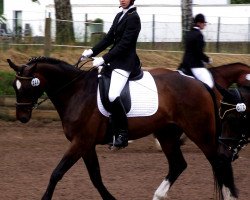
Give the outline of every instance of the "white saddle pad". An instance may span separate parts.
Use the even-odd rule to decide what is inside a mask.
[[[179,74],[187,77],[195,79],[193,78],[195,77],[191,76],[185,74],[180,70],[176,70]]]
[[[129,86],[131,97],[131,108],[129,112],[127,113],[127,117],[149,116],[150,116],[157,112],[158,106],[158,94],[156,85],[154,80],[152,76],[149,72],[145,71],[142,79],[135,81],[129,81]],[[110,115],[110,113],[106,111],[101,101],[100,96],[99,87],[98,85],[97,96],[97,101],[98,107],[100,111],[103,115],[108,116]]]

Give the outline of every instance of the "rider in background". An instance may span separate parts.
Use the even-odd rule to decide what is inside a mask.
[[[214,81],[212,76],[208,69],[206,68],[205,67],[204,63],[212,63],[212,59],[210,58],[203,52],[205,47],[205,43],[203,35],[201,31],[205,28],[207,21],[206,23],[205,16],[202,14],[197,14],[194,19],[194,25],[189,32],[187,32],[185,40],[185,52],[183,58],[183,60],[179,68],[185,72],[186,70],[189,75],[192,75],[199,80],[207,84],[210,88],[214,88]]]
[[[128,123],[126,113],[122,102],[120,98],[120,94],[126,83],[129,77],[132,76],[140,71],[140,61],[137,55],[136,50],[136,45],[140,30],[141,30],[141,25],[140,18],[134,5],[134,0],[120,0],[120,7],[122,7],[122,11],[118,13],[114,19],[111,27],[106,36],[96,45],[92,49],[88,49],[83,52],[81,56],[88,57],[93,57],[93,66],[98,67],[104,64],[108,68],[112,70],[111,75],[111,79],[109,91],[109,100],[111,103],[111,119],[112,123],[115,128],[115,140],[113,144],[115,147],[122,148],[128,146]],[[107,48],[112,45],[111,49],[101,57],[94,57]]]

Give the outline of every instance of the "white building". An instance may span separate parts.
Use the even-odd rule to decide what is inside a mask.
[[[219,18],[221,23],[220,30],[221,31],[220,38],[221,41],[250,41],[250,5],[229,5],[229,0],[193,0],[193,11],[194,15],[198,13],[204,13],[209,23],[205,32],[206,39],[209,41],[216,41],[217,37],[218,22]],[[181,0],[160,0],[154,1],[136,0],[135,3],[138,8],[138,12],[141,18],[142,24],[142,30],[139,37],[139,41],[143,41],[150,42],[154,37],[154,41],[159,42],[171,42],[180,41],[181,37],[181,7],[180,9]],[[40,3],[34,3],[30,0],[23,0],[19,1],[15,0],[4,0],[4,14],[8,21],[8,26],[12,31],[18,26],[22,27],[22,30],[29,26],[31,27],[33,36],[44,36],[44,19],[49,16],[53,19],[55,19],[54,0],[40,0]],[[93,0],[89,1],[77,0],[71,0],[72,10],[76,37],[82,39],[85,32],[85,25],[86,15],[88,20],[93,20],[96,18],[100,18],[104,20],[104,32],[108,31],[115,14],[120,11],[119,5],[119,1],[109,0]],[[153,29],[153,18],[155,23]]]

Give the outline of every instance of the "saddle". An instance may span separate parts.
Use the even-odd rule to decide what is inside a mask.
[[[185,75],[194,77],[193,73],[192,72],[189,68],[185,68],[182,66],[180,66],[176,69],[179,71],[183,72]]]
[[[100,97],[102,103],[105,109],[109,112],[110,112],[111,106],[108,96],[110,86],[111,74],[112,70],[107,67],[103,67],[100,72],[98,76],[99,87]],[[129,86],[129,80],[140,80],[143,76],[143,71],[140,69],[138,73],[132,75],[134,76],[130,77],[129,78],[125,86],[122,91],[120,96],[126,112],[127,113],[130,111],[131,107],[131,98]]]

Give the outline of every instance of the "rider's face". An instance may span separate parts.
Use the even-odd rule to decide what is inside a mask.
[[[120,6],[123,8],[127,8],[130,3],[131,0],[120,0]]]
[[[197,24],[200,29],[203,30],[205,28],[206,24],[207,23],[198,22]]]

